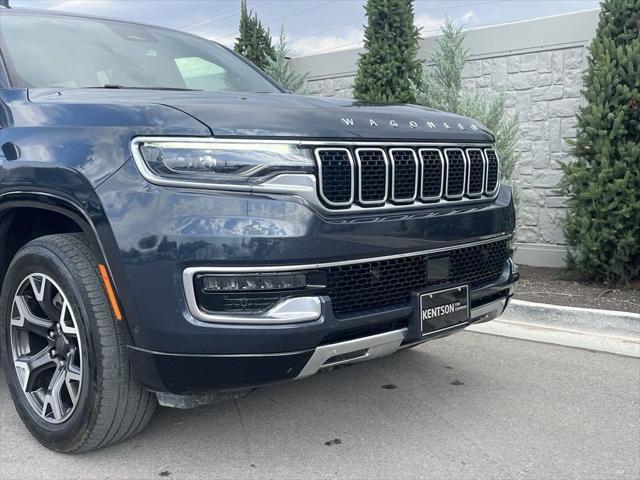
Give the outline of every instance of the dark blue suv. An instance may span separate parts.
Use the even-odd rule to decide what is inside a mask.
[[[144,427],[158,404],[183,408],[240,396],[259,386],[303,378],[321,370],[382,356],[502,315],[518,278],[509,243],[516,223],[510,188],[500,185],[500,170],[493,135],[475,120],[411,105],[372,106],[350,100],[295,96],[286,91],[251,64],[224,47],[201,38],[156,27],[80,16],[0,9],[0,321],[6,378],[18,413],[34,436],[47,447],[64,452],[82,452],[126,439]]]

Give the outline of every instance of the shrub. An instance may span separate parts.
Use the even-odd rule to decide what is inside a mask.
[[[514,203],[518,204],[518,192],[516,180],[519,152],[517,146],[519,131],[519,123],[517,115],[511,115],[507,112],[506,97],[504,91],[492,97],[481,96],[463,92],[462,84],[463,70],[469,58],[469,51],[464,45],[466,35],[461,26],[457,27],[447,18],[442,28],[443,35],[438,41],[436,50],[431,55],[431,66],[425,66],[422,80],[416,94],[417,102],[422,105],[471,117],[485,125],[496,137],[496,148],[500,161],[502,181],[514,189]]]
[[[275,80],[286,89],[298,94],[307,94],[306,83],[308,73],[297,72],[290,67],[289,60],[289,55],[290,51],[286,41],[283,23],[278,42],[275,47],[274,52],[274,56],[268,60],[264,70]]]

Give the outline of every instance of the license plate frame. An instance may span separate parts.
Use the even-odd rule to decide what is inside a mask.
[[[418,300],[418,323],[422,337],[429,335],[461,325],[468,324],[470,317],[470,306],[469,287],[467,284],[435,291],[420,293]]]

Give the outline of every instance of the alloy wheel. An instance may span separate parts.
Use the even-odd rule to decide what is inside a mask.
[[[45,274],[35,273],[25,278],[18,288],[13,300],[10,323],[10,334],[13,363],[22,390],[31,407],[41,418],[50,423],[59,424],[69,419],[77,406],[82,385],[82,343],[75,315],[67,296],[54,280]]]

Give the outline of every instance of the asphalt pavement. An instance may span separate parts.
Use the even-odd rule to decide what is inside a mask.
[[[624,356],[470,332],[463,332],[395,355],[322,374],[297,382],[265,388],[239,401],[187,411],[160,409],[146,430],[128,442],[87,454],[75,456],[58,455],[40,446],[24,429],[13,409],[3,377],[0,381],[0,479],[91,479],[95,478],[132,479],[258,478],[299,479],[329,478],[544,479],[640,479],[640,359]]]

